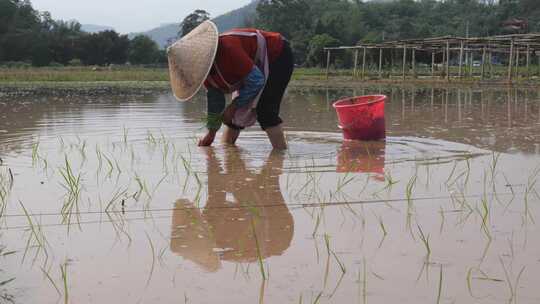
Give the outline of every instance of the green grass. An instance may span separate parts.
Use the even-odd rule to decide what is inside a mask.
[[[93,68],[95,67],[75,67],[11,68],[0,67],[0,83],[6,85],[17,86],[25,83],[29,84],[51,85],[51,83],[61,83],[66,86],[76,83],[123,83],[128,86],[132,83],[146,83],[145,86],[158,87],[168,87],[169,73],[167,68],[151,68],[124,66],[117,66],[111,69],[105,67]],[[293,84],[297,82],[301,84],[307,81],[320,81],[326,79],[326,68],[296,68],[292,76]],[[331,68],[329,72],[331,79],[347,79],[351,82],[353,70],[346,68],[335,69]],[[402,80],[402,69],[395,67],[393,69],[383,68],[383,80]],[[457,78],[458,67],[451,67],[452,80],[473,81],[480,80],[480,68],[474,68],[474,77],[467,77]],[[417,78],[408,77],[408,80],[413,81],[431,78],[431,67],[421,66],[417,68]],[[369,80],[379,80],[378,68],[373,67],[366,70],[365,79],[358,77],[352,82],[357,82]],[[497,66],[494,70],[494,75],[490,80],[507,80],[507,66]],[[539,76],[538,68],[534,65],[531,69],[531,77],[536,80]],[[522,77],[516,80],[526,80],[526,71],[523,66],[520,70]],[[443,80],[437,72],[433,80]],[[413,75],[411,70],[408,75]],[[362,73],[359,68],[358,74]]]
[[[91,67],[72,67],[54,68],[47,67],[43,68],[0,68],[0,82],[34,82],[38,81],[51,82],[75,82],[124,81],[169,81],[167,68],[156,69],[135,67],[120,67],[112,69],[102,68],[95,70]]]

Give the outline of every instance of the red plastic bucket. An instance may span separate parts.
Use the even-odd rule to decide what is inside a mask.
[[[370,95],[366,96],[353,97],[340,100],[334,103],[333,106],[336,110],[338,117],[340,130],[342,129],[345,140],[378,140],[386,138],[385,117],[385,103],[388,98],[384,95]]]

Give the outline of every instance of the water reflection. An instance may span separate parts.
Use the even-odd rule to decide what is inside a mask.
[[[315,95],[327,97],[323,104],[329,104],[343,96],[351,96],[359,94],[377,94],[381,93],[389,96],[389,101],[386,106],[387,130],[389,136],[407,136],[426,137],[466,144],[499,152],[508,152],[537,153],[540,140],[540,94],[537,90],[524,88],[488,87],[413,87],[385,86],[381,87],[369,87],[363,90],[319,90],[319,93],[304,93],[299,95],[316,99]],[[331,125],[335,120],[335,114],[333,110],[329,110],[325,117],[321,117],[321,108],[309,108],[309,112],[315,112],[317,116],[314,126],[318,130],[335,127]],[[290,105],[299,108],[303,104],[310,103],[296,100]],[[300,127],[292,123],[293,128]]]
[[[282,196],[279,179],[283,169],[284,155],[278,152],[271,152],[260,170],[249,168],[243,158],[245,153],[241,149],[229,147],[224,149],[224,162],[219,160],[214,149],[205,149],[207,154],[208,188],[207,202],[203,210],[194,207],[194,203],[180,198],[176,203],[176,209],[173,214],[171,234],[171,250],[178,255],[197,264],[207,271],[216,272],[221,266],[222,261],[241,262],[255,262],[259,258],[253,230],[255,230],[260,252],[263,258],[282,255],[290,246],[294,231],[293,218]]]
[[[382,93],[390,97],[386,106],[387,136],[397,137],[408,136],[429,138],[461,143],[500,152],[538,153],[540,138],[540,110],[539,93],[537,89],[520,88],[472,87],[426,87],[373,86],[357,89],[328,89],[298,88],[289,90],[282,107],[282,115],[288,132],[339,132],[336,114],[331,105],[333,101],[347,96]],[[149,129],[166,130],[178,137],[192,137],[202,130],[205,107],[204,99],[200,96],[191,103],[178,103],[168,94],[153,93],[145,96],[111,95],[92,97],[77,96],[55,97],[0,97],[0,151],[3,155],[28,149],[38,136],[44,144],[48,139],[55,140],[60,136],[73,135],[98,138],[122,133],[123,128],[127,128],[131,139],[145,139]]]
[[[344,141],[338,152],[337,161],[337,172],[340,173],[348,172],[355,173],[374,173],[376,179],[384,181],[384,179],[386,152],[386,141],[363,142],[355,141]]]

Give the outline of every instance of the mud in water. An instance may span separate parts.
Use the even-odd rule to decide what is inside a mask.
[[[236,147],[197,148],[197,137],[203,133],[205,105],[203,98],[180,104],[167,94],[60,97],[3,97],[0,101],[0,167],[1,247],[0,298],[20,303],[539,303],[540,251],[539,243],[540,197],[538,183],[540,168],[540,91],[525,89],[469,89],[371,87],[354,90],[327,90],[297,89],[289,91],[281,107],[290,149],[285,152],[272,151],[264,133],[255,127],[243,132]],[[384,93],[390,98],[386,106],[387,140],[379,142],[343,142],[332,102],[342,97]]]

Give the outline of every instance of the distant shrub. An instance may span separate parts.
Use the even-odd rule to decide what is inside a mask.
[[[19,61],[8,61],[0,64],[1,67],[8,68],[28,68],[32,67],[31,63]]]
[[[69,61],[68,64],[70,66],[81,66],[83,65],[80,59],[73,59]]]

